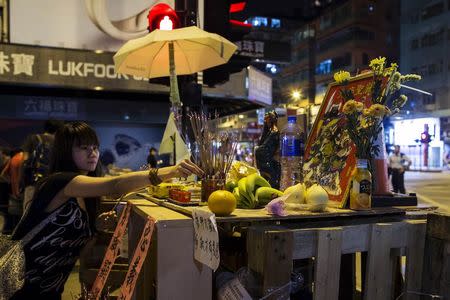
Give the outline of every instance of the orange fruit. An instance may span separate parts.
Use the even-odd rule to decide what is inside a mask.
[[[211,211],[218,216],[226,216],[231,214],[236,208],[236,199],[234,195],[230,192],[225,190],[219,190],[212,192],[208,199],[208,206]]]

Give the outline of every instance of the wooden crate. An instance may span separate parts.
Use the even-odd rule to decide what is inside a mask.
[[[347,283],[354,274],[354,257],[357,252],[365,253],[364,267],[363,292],[364,299],[392,299],[396,285],[394,268],[398,267],[399,257],[403,256],[407,258],[405,290],[447,295],[444,287],[448,282],[448,249],[445,232],[434,230],[427,232],[427,214],[433,211],[432,207],[396,208],[387,207],[364,211],[338,210],[330,209],[323,213],[301,213],[284,217],[269,216],[264,210],[236,210],[231,217],[216,218],[219,228],[227,234],[234,232],[242,232],[243,243],[237,246],[247,259],[234,261],[235,270],[246,265],[255,272],[260,282],[260,297],[265,297],[272,291],[284,286],[290,281],[294,262],[304,259],[313,261],[314,273],[309,277],[314,278],[315,299],[354,299],[355,295],[353,282]],[[158,220],[154,243],[150,249],[150,263],[146,263],[136,290],[135,299],[212,299],[212,272],[201,268],[200,264],[192,260],[192,237],[193,231],[190,207],[182,207],[149,197],[143,197],[155,203],[144,200],[133,200],[134,207],[132,215],[130,233],[130,253],[134,246],[133,236],[137,236],[146,216],[151,215]],[[423,258],[426,251],[437,253],[438,261],[431,259],[427,262]],[[442,218],[448,220],[449,216],[442,216],[433,221],[430,216],[430,223],[443,222]],[[440,270],[435,274],[430,275],[428,269]],[[184,248],[188,252],[167,251]],[[221,254],[221,263],[226,263],[226,257]],[[444,225],[435,225],[431,228],[448,227]],[[433,244],[429,243],[433,231]],[[183,284],[174,286],[175,281]],[[201,295],[192,292],[203,291]],[[228,242],[221,238],[220,243]],[[182,253],[183,257],[175,257]],[[276,295],[271,299],[279,299]],[[189,280],[185,280],[187,273]]]
[[[264,296],[289,282],[294,260],[314,258],[314,299],[339,299],[340,288],[342,281],[354,278],[355,273],[341,276],[341,255],[367,252],[365,263],[365,277],[363,289],[363,299],[394,299],[394,285],[398,264],[398,257],[406,255],[406,265],[404,290],[437,294],[450,297],[450,215],[430,214],[428,220],[406,220],[394,222],[302,229],[284,229],[277,226],[253,226],[249,228],[247,238],[248,267],[255,272],[260,280],[260,296]]]
[[[161,207],[146,200],[131,200],[133,207],[130,215],[129,232],[129,257],[131,258],[135,249],[147,216],[153,217],[156,222],[151,244],[134,292],[133,299],[155,299],[160,300],[181,299],[212,300],[212,271],[208,267],[197,262],[194,258],[194,248],[193,239],[194,229],[192,219],[169,209]]]

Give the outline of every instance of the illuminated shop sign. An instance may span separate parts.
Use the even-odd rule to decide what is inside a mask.
[[[272,78],[264,73],[260,71],[255,68],[250,66],[248,69],[248,80],[249,84],[248,89],[248,98],[249,100],[257,102],[261,104],[270,105],[272,104]]]
[[[291,56],[290,44],[288,43],[269,41],[244,40],[234,42],[238,48],[235,55],[237,55],[261,59],[268,61],[290,62]]]
[[[237,53],[237,54],[242,56],[255,57],[264,57],[264,42],[260,41],[259,41],[243,40],[245,41],[239,41],[234,43],[238,46]]]
[[[73,50],[53,48],[48,48],[20,45],[4,44],[0,44],[0,82],[70,88],[94,89],[99,90],[135,90],[161,92],[168,91],[167,87],[161,85],[149,84],[147,79],[141,77],[118,74],[115,71],[112,58],[113,53]]]

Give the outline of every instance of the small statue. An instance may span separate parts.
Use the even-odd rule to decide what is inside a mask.
[[[273,188],[279,189],[280,185],[281,166],[279,161],[277,159],[279,150],[280,134],[277,126],[278,116],[275,111],[270,111],[265,114],[264,121],[264,126],[261,138],[255,150],[256,165],[263,177],[270,183]]]

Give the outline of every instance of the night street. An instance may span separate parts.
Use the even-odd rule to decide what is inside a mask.
[[[450,0],[286,0],[282,1],[256,0],[147,0],[119,1],[0,0],[0,226],[1,238],[15,242],[22,247],[10,247],[8,241],[0,241],[0,300],[43,299],[183,299],[187,300],[298,299],[379,299],[383,300],[450,299]]]
[[[416,192],[420,201],[431,205],[435,205],[445,210],[450,211],[450,190],[449,186],[450,182],[450,171],[445,171],[441,172],[407,172],[405,176],[405,185],[408,192]]]

